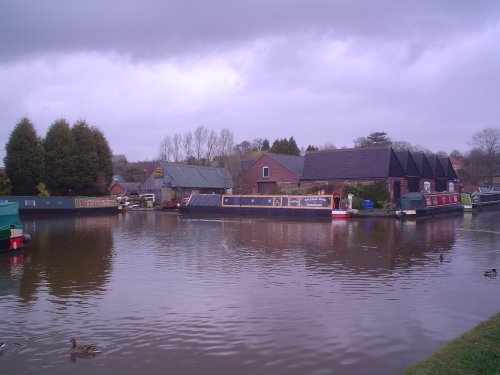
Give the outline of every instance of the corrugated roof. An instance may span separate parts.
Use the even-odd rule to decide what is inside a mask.
[[[219,168],[196,166],[177,164],[162,163],[160,164],[163,169],[165,174],[164,178],[168,176],[171,180],[172,185],[184,188],[229,188],[233,187],[233,182],[230,174],[225,168]]]
[[[302,180],[354,179],[382,179],[390,176],[397,177],[401,177],[405,176],[405,172],[399,161],[391,148],[367,148],[345,149],[322,151],[306,153],[302,175]]]

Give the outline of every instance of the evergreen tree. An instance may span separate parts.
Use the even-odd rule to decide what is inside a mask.
[[[312,145],[308,145],[307,150],[306,148],[306,152],[313,151],[317,151],[320,149],[317,147]]]
[[[266,138],[265,138],[262,143],[261,151],[269,151],[270,149],[270,144],[268,139]]]
[[[97,153],[97,149],[95,141],[94,133],[84,120],[80,120],[73,125],[72,130],[73,136],[75,140],[75,181],[76,179],[75,187],[76,193],[80,195],[93,195],[95,188],[95,183],[97,180],[99,159]]]
[[[11,185],[10,181],[7,177],[3,172],[0,172],[0,195],[10,195],[11,193]]]
[[[383,132],[371,132],[367,137],[368,145],[371,146],[388,146],[392,144],[391,138],[387,137],[387,133]]]
[[[5,171],[12,184],[12,193],[16,195],[33,195],[37,194],[37,184],[44,181],[44,155],[42,142],[37,135],[33,125],[29,119],[25,117],[19,121],[11,134],[8,142],[6,145],[6,155],[4,159]]]
[[[107,189],[111,182],[113,174],[113,170],[112,153],[108,143],[102,132],[97,128],[93,126],[92,131],[94,135],[98,160],[97,175],[97,179],[95,185],[96,189],[95,193],[99,195],[104,195],[107,193]]]
[[[293,136],[288,140],[288,150],[287,154],[300,156],[300,149],[299,149],[295,140]]]
[[[46,165],[46,186],[51,195],[68,195],[70,191],[74,190],[76,182],[75,177],[76,176],[75,161],[77,155],[75,151],[75,140],[69,124],[65,119],[59,119],[54,122],[49,129],[46,135],[44,144]]]
[[[300,155],[300,150],[297,145],[292,135],[288,141],[286,138],[280,139],[276,139],[273,143],[273,145],[270,150],[271,153],[281,154],[296,155]]]
[[[372,132],[366,137],[360,137],[354,140],[354,147],[359,148],[379,146],[388,146],[392,145],[392,142],[385,132]]]

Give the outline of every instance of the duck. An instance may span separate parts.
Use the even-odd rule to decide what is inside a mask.
[[[94,355],[101,352],[101,350],[97,348],[97,347],[93,345],[83,344],[76,344],[76,340],[75,338],[71,338],[71,354],[82,355]]]
[[[492,270],[485,271],[484,274],[485,277],[496,277],[497,273],[496,269],[490,269]]]
[[[7,345],[5,343],[1,342],[0,345],[0,351],[2,351]]]

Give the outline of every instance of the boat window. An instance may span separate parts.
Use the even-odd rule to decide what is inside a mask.
[[[264,178],[269,177],[269,168],[268,166],[264,166],[262,170],[263,176]]]

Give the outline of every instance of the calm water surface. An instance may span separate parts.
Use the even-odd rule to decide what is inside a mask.
[[[0,355],[0,373],[5,374],[104,373],[185,374],[399,374],[407,367],[431,353],[441,345],[500,310],[500,278],[484,278],[484,269],[500,268],[500,211],[412,222],[360,219],[343,222],[258,218],[185,216],[174,212],[141,212],[112,216],[45,218],[25,218],[24,223],[33,240],[20,256],[0,255],[0,341],[10,343]],[[103,352],[94,358],[72,358],[69,354],[69,339],[74,336],[77,341],[99,345]]]

